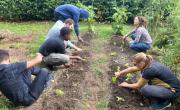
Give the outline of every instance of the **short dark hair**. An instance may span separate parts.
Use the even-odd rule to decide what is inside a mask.
[[[69,27],[63,27],[60,31],[60,36],[64,37],[62,38],[66,37],[66,36],[71,34],[72,30],[72,29],[67,28]]]
[[[5,60],[9,59],[9,55],[8,51],[0,49],[0,63],[4,60]]]
[[[74,21],[70,18],[67,19],[63,22],[66,24],[70,24],[70,25],[74,24]]]

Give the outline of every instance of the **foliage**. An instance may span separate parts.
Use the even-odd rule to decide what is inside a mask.
[[[94,24],[95,20],[94,17],[95,19],[95,14],[94,9],[97,9],[92,6],[87,6],[83,5],[79,0],[76,5],[81,8],[85,9],[89,12],[89,16],[87,20],[88,22],[88,31],[91,32],[95,32],[93,24]]]
[[[112,84],[116,84],[117,82],[117,77],[115,76],[113,76],[111,80]]]
[[[118,35],[122,35],[123,27],[124,24],[127,19],[127,9],[125,8],[114,7],[115,11],[116,11],[113,15],[112,17],[113,21],[112,26],[114,33]]]
[[[126,100],[122,97],[118,96],[116,96],[117,102],[121,102],[120,103],[125,101]]]
[[[56,0],[0,0],[0,10],[3,10],[1,11],[0,12],[0,19],[9,20],[17,21],[18,20],[43,20],[52,19],[53,17],[53,12],[56,6],[60,5],[61,4],[68,3],[72,3],[73,0],[67,0],[69,1],[61,0],[62,1]]]
[[[145,5],[146,8],[145,9],[141,11],[142,15],[146,16],[148,19],[149,23],[149,27],[151,34],[152,37],[153,35],[154,42],[154,46],[157,46],[161,48],[161,47],[171,43],[173,43],[173,39],[175,38],[174,32],[175,33],[174,29],[171,23],[172,21],[173,20],[168,20],[168,17],[170,17],[173,10],[176,5],[177,0],[150,0],[152,1],[148,1]]]
[[[178,40],[177,41],[175,45],[168,46],[170,47],[166,49],[164,49],[163,54],[164,55],[160,57],[160,61],[165,64],[172,69],[173,72],[175,72],[179,79],[180,77],[180,50],[179,52],[180,46],[180,39]]]
[[[58,96],[63,96],[64,94],[64,92],[60,89],[56,89],[55,91],[55,95]]]

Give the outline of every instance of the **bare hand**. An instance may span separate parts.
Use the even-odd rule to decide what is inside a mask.
[[[117,86],[123,87],[127,87],[128,83],[126,82],[123,82]]]
[[[116,77],[119,77],[120,75],[120,73],[118,72],[116,72],[114,73]]]
[[[78,37],[78,41],[83,42],[84,42],[82,38],[80,37]]]
[[[43,57],[44,56],[40,53],[37,53],[36,55],[36,59],[41,62]]]
[[[75,49],[79,52],[81,52],[83,50],[80,48]]]
[[[123,40],[124,42],[127,41],[127,37],[125,36],[123,36]]]
[[[76,56],[76,59],[79,60],[83,60],[80,56]]]

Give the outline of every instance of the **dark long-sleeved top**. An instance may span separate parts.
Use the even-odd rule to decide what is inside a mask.
[[[73,5],[69,4],[63,4],[65,5],[61,5],[56,8],[55,11],[59,13],[63,16],[64,19],[68,19],[69,18],[73,19],[75,24],[74,25],[74,29],[77,36],[79,36],[79,22],[78,24],[81,12],[80,11],[81,9]]]

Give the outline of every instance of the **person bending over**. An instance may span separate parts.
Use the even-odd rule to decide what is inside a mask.
[[[51,29],[50,28],[46,37],[46,40],[50,38],[59,37],[60,33],[60,31],[63,27],[67,27],[71,29],[73,28],[74,22],[73,20],[69,18],[70,19],[66,19],[64,22],[64,23],[60,20],[56,21],[56,22]],[[76,46],[69,40],[68,41],[64,41],[66,50],[70,48],[71,49],[72,48],[78,51],[82,51],[82,49]]]
[[[64,22],[65,20],[69,18],[73,19],[73,20],[75,23],[74,28],[76,35],[77,36],[79,41],[83,42],[83,40],[80,36],[79,27],[79,20],[82,19],[87,19],[89,16],[89,12],[87,10],[79,8],[73,5],[69,4],[63,4],[65,5],[61,5],[55,8],[54,13],[55,18],[58,20],[60,20]]]
[[[154,109],[159,110],[163,109],[170,106],[173,99],[179,97],[180,95],[180,82],[177,78],[169,68],[162,64],[157,61],[153,60],[151,56],[141,52],[142,53],[137,53],[133,58],[134,67],[130,67],[121,71],[117,72],[115,72],[115,76],[120,77],[121,77],[127,74],[128,73],[132,73],[137,71],[141,71],[141,76],[137,83],[131,84],[124,82],[120,84],[119,85],[119,86],[133,89],[138,89],[144,96],[153,100],[154,100],[155,103],[152,105]]]
[[[63,27],[60,31],[60,36],[58,37],[51,38],[46,40],[41,46],[39,50],[40,53],[44,56],[43,61],[44,64],[51,70],[53,70],[53,66],[66,65],[68,62],[69,64],[70,59],[73,59],[82,60],[82,58],[78,56],[73,56],[67,55],[66,51],[65,50],[65,46],[64,41],[66,41],[70,40],[71,35],[71,31],[73,31],[67,27]]]

